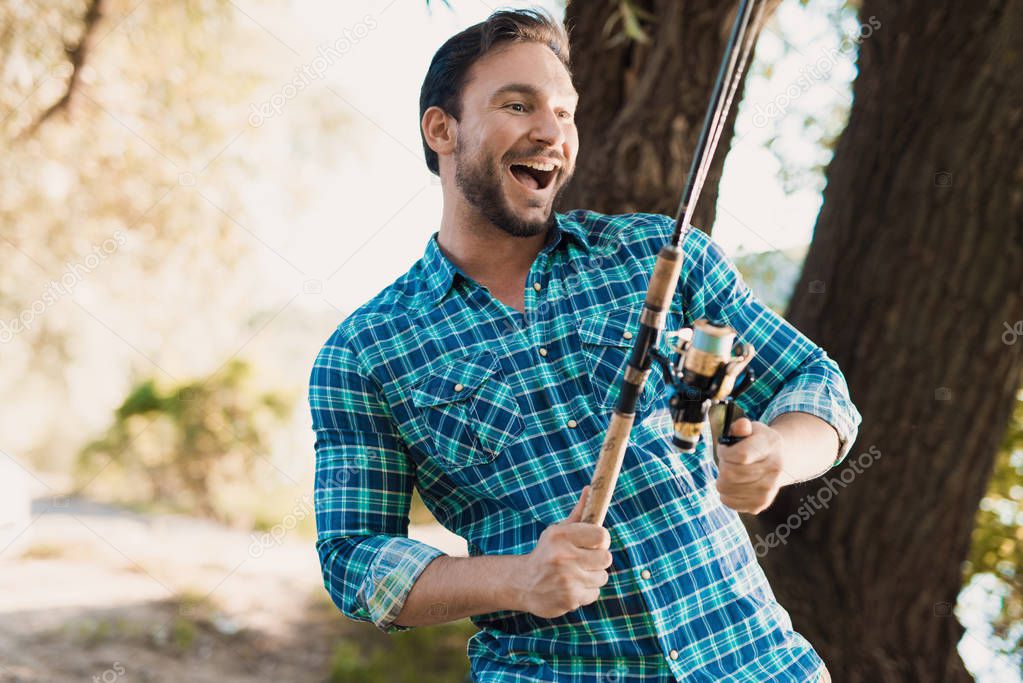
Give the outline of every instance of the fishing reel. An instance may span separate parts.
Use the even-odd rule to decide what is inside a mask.
[[[742,439],[729,434],[735,415],[735,399],[748,389],[756,377],[754,371],[747,367],[755,354],[753,345],[735,341],[736,332],[732,327],[706,319],[694,321],[693,327],[667,333],[666,338],[676,340],[673,346],[678,358],[674,363],[656,348],[650,350],[651,357],[662,369],[666,383],[672,386],[674,391],[669,403],[674,429],[672,444],[683,453],[694,453],[711,409],[715,404],[725,404],[724,420],[718,444],[731,445]],[[746,371],[739,381],[739,373]]]

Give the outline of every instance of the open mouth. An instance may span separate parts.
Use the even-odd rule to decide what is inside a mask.
[[[558,167],[551,163],[536,163],[529,162],[520,164],[512,164],[509,169],[513,177],[523,186],[534,191],[541,191],[550,187],[558,171]]]

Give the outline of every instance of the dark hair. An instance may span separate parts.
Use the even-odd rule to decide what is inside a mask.
[[[494,12],[484,21],[474,25],[449,38],[434,55],[421,88],[420,101],[420,124],[426,110],[432,106],[438,106],[457,120],[461,115],[461,96],[468,72],[472,65],[497,45],[518,42],[534,42],[547,45],[571,74],[569,41],[566,29],[543,9],[503,10]],[[420,127],[427,166],[433,174],[439,175],[438,155],[428,145]]]

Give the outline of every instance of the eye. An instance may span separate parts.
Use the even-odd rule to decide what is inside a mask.
[[[562,119],[566,120],[570,120],[573,118],[573,114],[570,112],[564,110],[560,112],[559,111],[559,115]]]
[[[515,111],[524,112],[527,110],[524,104],[517,102],[506,105],[506,108],[513,108],[517,107],[520,109],[515,109]]]

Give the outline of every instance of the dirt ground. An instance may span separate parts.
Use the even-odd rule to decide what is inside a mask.
[[[313,543],[292,531],[277,539],[233,530],[205,521],[176,516],[148,516],[78,500],[43,498],[34,500],[30,526],[13,545],[0,552],[0,681],[38,682],[73,681],[176,681],[231,683],[246,681],[327,681],[337,643],[347,640],[361,646],[387,636],[343,618],[325,595]],[[413,527],[411,535],[453,554],[465,554],[463,541],[438,526]]]

